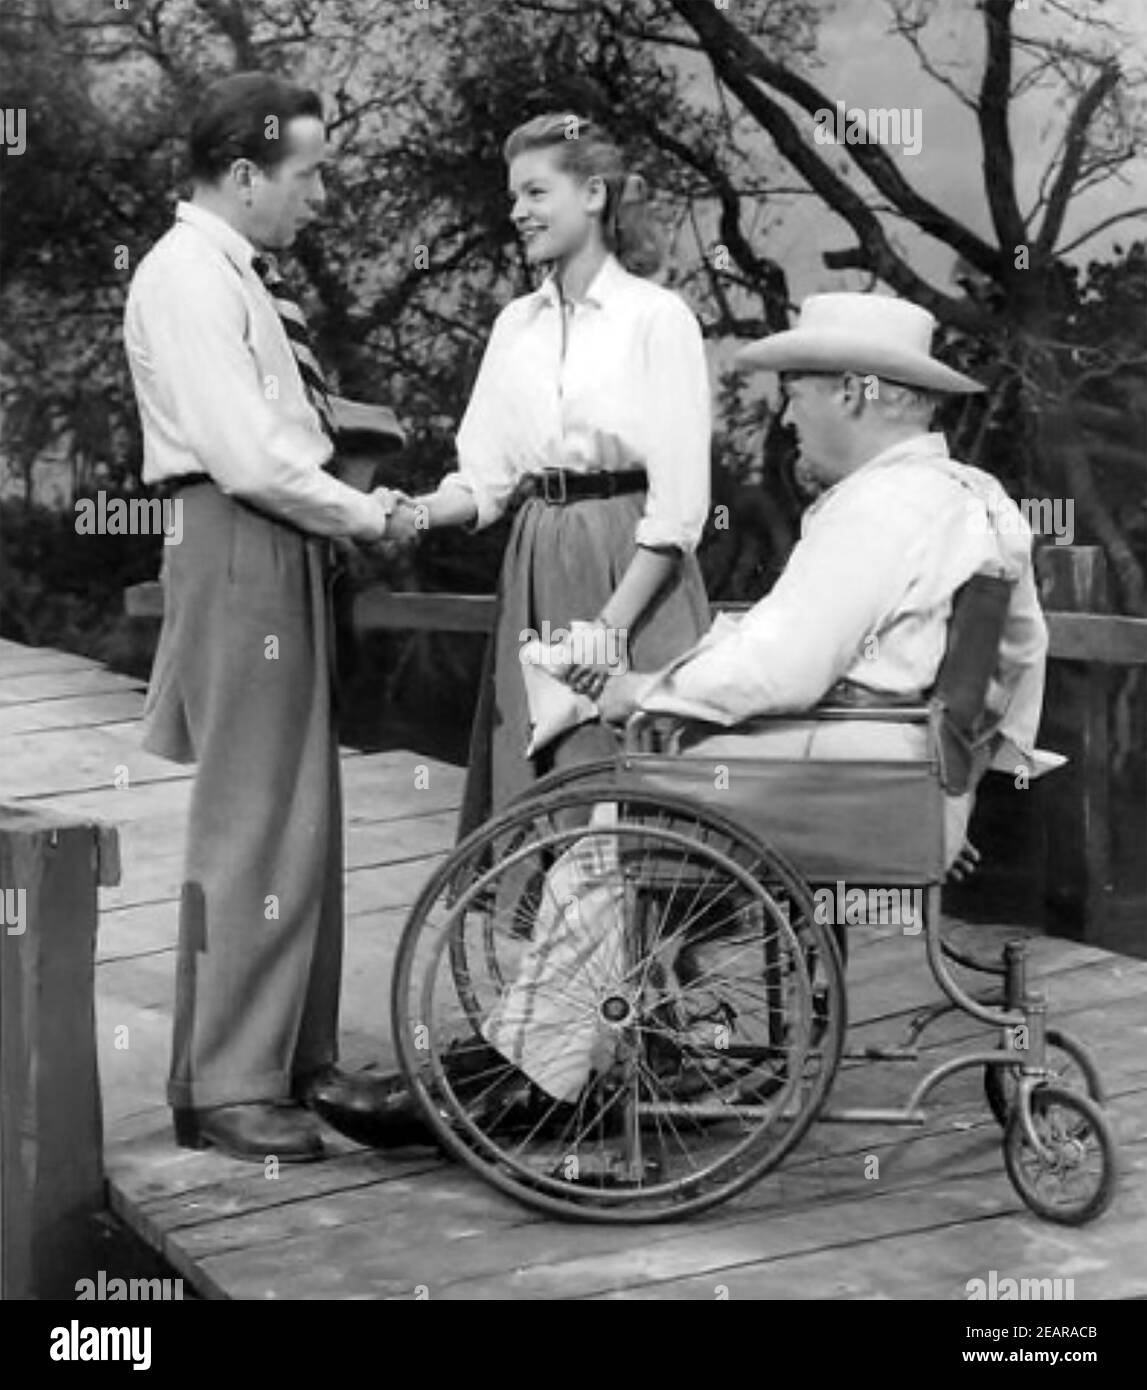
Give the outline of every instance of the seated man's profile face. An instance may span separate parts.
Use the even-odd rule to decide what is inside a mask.
[[[848,415],[845,383],[839,374],[786,373],[780,375],[782,404],[781,423],[795,429],[799,448],[799,457],[796,464],[797,475],[811,482],[814,487],[829,486],[839,480],[846,470],[842,465],[848,456],[844,443]]]

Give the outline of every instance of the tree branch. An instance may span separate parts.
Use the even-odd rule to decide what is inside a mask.
[[[646,127],[649,137],[661,147],[702,174],[712,189],[720,205],[719,237],[737,263],[751,279],[764,304],[765,318],[772,332],[788,327],[788,293],[786,275],[775,261],[757,255],[744,233],[741,223],[741,200],[732,180],[712,155],[696,149],[650,122]]]
[[[901,0],[890,0],[894,31],[906,41],[913,50],[922,70],[935,81],[946,88],[966,107],[973,112],[977,111],[976,103],[953,77],[939,69],[929,56],[924,47],[920,32],[927,22],[925,18],[913,18],[907,12]]]
[[[1011,18],[1012,0],[988,0],[983,7],[987,49],[979,96],[978,111],[986,192],[994,228],[1001,248],[1011,248],[1025,241],[1026,230],[1016,196],[1014,162],[1008,121],[1011,84]]]
[[[1049,195],[1047,207],[1036,242],[1039,255],[1048,256],[1058,240],[1068,205],[1078,177],[1087,145],[1087,132],[1095,112],[1117,84],[1121,76],[1119,66],[1112,60],[1104,64],[1096,78],[1082,94],[1068,122],[1064,142],[1064,152],[1060,169]]]
[[[739,51],[734,56],[722,30],[708,46],[710,59],[718,75],[772,139],[780,153],[802,174],[820,197],[852,226],[864,253],[863,268],[875,274],[898,293],[928,308],[939,320],[979,335],[991,325],[989,315],[974,303],[942,293],[916,273],[892,247],[879,220],[862,196],[808,146],[793,121],[749,74]],[[710,31],[712,19],[744,41],[706,0],[701,0],[699,10],[694,0],[670,0],[692,23],[695,10],[698,31],[704,39]],[[989,253],[995,271],[996,252]]]
[[[830,177],[822,182],[826,188],[849,188],[804,143],[791,120],[775,103],[769,103],[776,116],[765,122],[745,90],[759,94],[758,82],[783,95],[814,116],[818,110],[833,109],[834,104],[814,85],[766,55],[759,46],[716,9],[711,0],[670,0],[673,7],[697,33],[720,76],[777,140],[774,124],[784,121],[804,152],[804,158],[790,153],[792,141],[777,145],[807,178],[813,161]],[[842,147],[877,189],[926,233],[946,243],[982,272],[997,279],[1001,271],[1000,252],[916,191],[909,185],[885,149],[878,145],[864,143]],[[829,203],[851,221],[837,198],[824,193]],[[885,256],[895,256],[888,247]]]
[[[1106,228],[1119,222],[1133,218],[1147,217],[1147,206],[1140,206],[1113,215],[1104,219],[1066,245],[1056,248],[1055,255],[1061,258]]]

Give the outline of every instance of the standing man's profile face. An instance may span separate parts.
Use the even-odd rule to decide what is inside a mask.
[[[233,166],[233,176],[239,180],[243,192],[245,233],[258,248],[274,251],[287,249],[300,231],[317,217],[325,202],[322,171],[327,149],[323,122],[316,117],[299,115],[288,122],[281,135],[286,147],[283,158],[267,171],[244,159]]]

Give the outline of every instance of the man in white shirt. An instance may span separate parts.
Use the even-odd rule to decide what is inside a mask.
[[[825,294],[806,301],[799,328],[767,338],[744,352],[745,363],[779,372],[788,417],[798,433],[803,466],[825,489],[804,515],[801,538],[773,590],[742,617],[722,619],[697,645],[657,675],[620,674],[610,679],[599,703],[603,719],[619,723],[638,708],[732,726],[760,715],[787,715],[774,729],[709,735],[691,746],[689,757],[919,758],[926,731],[919,725],[801,721],[799,715],[829,697],[876,705],[922,699],[935,680],[944,649],[954,593],[975,573],[986,569],[1014,580],[989,701],[999,724],[994,765],[1009,771],[1043,769],[1033,749],[1041,708],[1047,639],[1033,575],[1030,530],[995,478],[949,459],[943,435],[928,432],[939,395],[980,391],[978,383],[931,358],[932,315],[904,301],[861,294]],[[487,1046],[471,1047],[467,1066],[499,1079],[498,1104],[542,1121],[569,1115],[609,1034],[600,1017],[600,1000],[625,977],[621,927],[625,890],[612,838],[592,831],[561,855],[549,872],[529,951],[483,1028]],[[945,853],[950,866],[961,849],[972,800],[971,791],[947,798]],[[608,827],[610,807],[601,806],[594,821]]]
[[[799,714],[833,694],[874,704],[920,699],[933,684],[944,651],[953,594],[975,573],[988,568],[1014,581],[998,663],[988,700],[999,719],[998,766],[1013,771],[1020,762],[1038,771],[1034,748],[1042,701],[1047,638],[1033,574],[1030,529],[995,477],[950,459],[944,436],[929,429],[940,395],[980,391],[979,384],[930,357],[933,316],[910,303],[881,296],[838,293],[813,296],[805,303],[799,328],[761,340],[741,353],[743,363],[779,373],[787,418],[798,434],[802,466],[824,489],[803,516],[801,537],[771,593],[740,617],[723,616],[697,646],[654,677],[619,676],[611,682],[602,700],[603,717],[617,722],[635,709],[678,714],[728,726],[759,716]],[[790,735],[773,739],[780,757]],[[853,737],[872,737],[857,724]],[[840,743],[826,728],[821,737]]]
[[[165,615],[145,710],[145,746],[165,757],[198,763],[191,805],[180,919],[172,1068],[168,1091],[179,1143],[217,1147],[239,1158],[301,1160],[322,1156],[321,1136],[308,1106],[335,1122],[367,1118],[380,1098],[366,1079],[349,1077],[335,1068],[343,925],[341,788],[332,702],[331,547],[340,538],[372,543],[383,539],[393,498],[384,488],[364,494],[330,473],[338,404],[327,392],[302,316],[272,260],[322,208],[325,137],[320,98],[268,74],[246,73],[223,79],[204,93],[189,136],[193,196],[177,206],[175,224],[142,260],[132,281],[125,314],[125,340],[143,426],[143,481],[175,497],[183,512],[183,542],[164,549]]]

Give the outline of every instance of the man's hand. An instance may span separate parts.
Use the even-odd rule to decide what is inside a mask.
[[[649,678],[633,672],[615,674],[606,681],[598,701],[601,720],[607,723],[618,724],[624,723],[637,710],[639,702],[638,697],[639,691]]]
[[[964,882],[973,877],[978,870],[981,862],[981,855],[977,848],[969,841],[965,841],[949,870],[946,881],[958,883]]]
[[[376,506],[379,532],[368,537],[362,536],[358,537],[359,543],[374,549],[394,549],[387,544],[392,540],[392,528],[395,515],[406,495],[395,490],[383,487],[376,487],[368,494],[369,500]]]
[[[379,511],[382,524],[388,530],[392,515],[400,495],[391,489],[383,487],[376,487],[369,494],[370,498],[376,505]],[[383,535],[378,538],[383,539],[388,531],[384,530]]]
[[[388,523],[386,539],[401,546],[412,546],[421,539],[421,534],[426,528],[425,524],[420,525],[421,512],[418,504],[405,494],[400,493]]]

